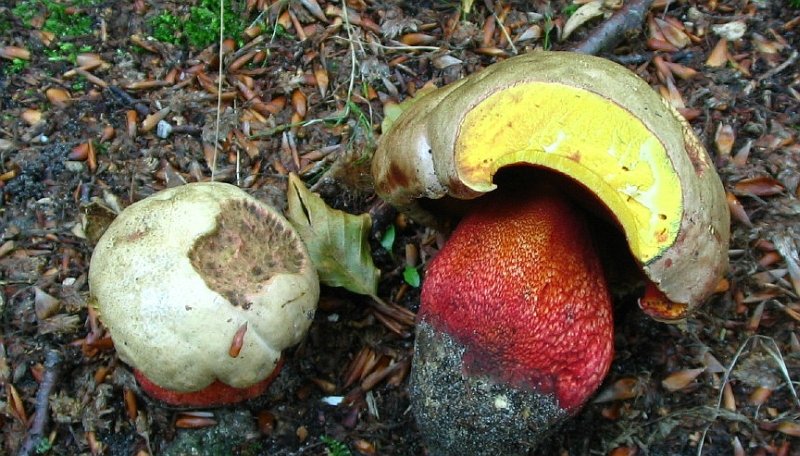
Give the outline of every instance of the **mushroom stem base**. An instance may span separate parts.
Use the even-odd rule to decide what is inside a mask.
[[[233,404],[258,397],[264,393],[279,373],[282,366],[282,358],[272,373],[265,379],[253,385],[243,388],[236,388],[217,380],[207,387],[201,390],[189,392],[177,392],[160,387],[147,378],[141,371],[134,369],[134,375],[140,387],[148,396],[165,404],[178,407],[219,407]]]
[[[417,324],[414,363],[412,369],[409,391],[416,420],[431,455],[438,456],[464,456],[525,455],[571,415],[567,411],[559,407],[554,395],[522,390],[496,382],[484,376],[464,375],[462,360],[466,348],[446,333],[437,330],[431,325],[423,321]]]

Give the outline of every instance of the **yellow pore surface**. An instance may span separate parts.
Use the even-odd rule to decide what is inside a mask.
[[[679,180],[664,147],[656,136],[635,116],[612,101],[587,90],[555,83],[532,82],[518,85],[497,92],[481,102],[466,115],[456,145],[456,161],[460,178],[469,188],[483,192],[493,190],[492,176],[502,167],[517,164],[537,165],[555,170],[572,177],[598,196],[614,214],[622,226],[633,254],[643,264],[653,259],[674,242],[680,226],[682,214],[682,197]]]

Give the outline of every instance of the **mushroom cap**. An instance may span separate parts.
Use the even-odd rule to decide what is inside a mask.
[[[664,320],[679,320],[711,294],[728,265],[729,214],[722,185],[709,156],[687,122],[645,82],[624,67],[602,58],[567,52],[535,52],[505,60],[448,86],[424,93],[404,104],[402,112],[383,133],[371,166],[377,194],[424,225],[443,226],[439,211],[429,211],[421,201],[443,199],[471,200],[495,189],[494,174],[503,167],[523,165],[545,168],[567,176],[595,195],[621,227],[633,256],[647,276],[675,305],[656,315]]]
[[[114,220],[96,246],[90,263],[89,280],[91,297],[98,309],[102,322],[108,327],[120,358],[138,370],[160,387],[179,392],[197,391],[217,380],[236,388],[248,387],[268,377],[278,364],[282,350],[299,342],[305,335],[313,318],[319,296],[318,277],[304,245],[288,221],[275,210],[232,185],[221,183],[194,183],[162,191],[129,206]]]

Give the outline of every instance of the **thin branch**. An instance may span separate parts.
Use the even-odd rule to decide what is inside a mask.
[[[61,361],[61,356],[57,350],[49,350],[45,356],[43,378],[36,395],[35,412],[32,422],[24,441],[20,448],[18,456],[26,456],[37,453],[37,446],[46,435],[49,418],[49,397],[58,379]]]
[[[211,165],[211,181],[215,180],[217,158],[218,154],[218,147],[221,117],[222,86],[224,51],[224,0],[219,0],[219,16],[220,20],[218,45],[219,51],[217,101],[217,105],[215,125],[215,133],[213,155],[213,161]]]
[[[654,0],[632,0],[601,25],[590,33],[586,39],[570,48],[571,51],[594,55],[610,50],[623,39],[628,31],[640,28]]]

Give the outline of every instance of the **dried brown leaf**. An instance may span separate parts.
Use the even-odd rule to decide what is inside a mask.
[[[146,132],[151,130],[162,120],[168,115],[170,111],[170,107],[166,107],[158,111],[149,115],[142,121],[141,126],[141,131]]]
[[[39,123],[43,118],[43,114],[40,110],[36,109],[25,109],[21,114],[21,118],[29,125],[35,125]]]
[[[409,33],[401,36],[400,42],[408,46],[428,45],[433,43],[436,41],[436,37],[434,36],[422,33]]]
[[[228,355],[233,358],[238,357],[244,344],[244,339],[247,332],[248,326],[247,321],[238,328],[233,337],[229,349]]]
[[[757,406],[760,406],[766,403],[772,393],[772,389],[765,387],[758,387],[750,394],[749,399],[750,404]]]
[[[681,49],[689,45],[691,41],[684,31],[673,23],[659,18],[654,18],[655,23],[663,35],[665,40],[674,46],[678,49]]]
[[[304,93],[299,89],[295,89],[293,92],[291,97],[293,109],[301,118],[305,118],[307,111],[307,99]]]
[[[71,100],[71,96],[67,90],[62,88],[52,87],[46,90],[45,94],[49,101],[56,107],[63,108],[67,106]]]
[[[60,310],[61,305],[60,300],[47,293],[39,287],[34,287],[34,307],[36,316],[39,321],[41,321],[54,315]]]
[[[769,176],[758,176],[756,177],[744,179],[738,182],[734,186],[735,190],[740,193],[749,194],[761,197],[772,196],[783,193],[785,189],[779,181]]]
[[[30,51],[25,48],[20,47],[16,46],[0,46],[0,58],[4,58],[10,60],[19,59],[27,61],[30,60]]]
[[[563,27],[560,39],[565,40],[579,27],[596,17],[603,15],[603,2],[599,0],[595,0],[583,5],[570,16]]]
[[[314,74],[317,86],[319,90],[322,97],[324,98],[327,92],[329,83],[329,78],[327,70],[321,65],[315,65],[314,70]]]
[[[728,52],[728,41],[722,37],[717,43],[710,54],[705,63],[705,65],[714,68],[718,68],[724,66],[730,59]]]
[[[715,144],[720,155],[727,157],[730,155],[735,139],[735,134],[731,125],[725,124],[720,124],[715,135]]]
[[[785,421],[780,423],[777,427],[777,431],[790,436],[795,437],[800,437],[800,423],[796,421]]]
[[[679,49],[667,41],[662,39],[655,38],[651,38],[647,40],[647,47],[652,50],[665,52],[669,53],[673,53],[678,51]]]
[[[748,139],[739,149],[734,155],[731,161],[735,166],[740,167],[744,166],[747,162],[754,141],[752,139]]]
[[[666,377],[661,383],[665,389],[671,392],[676,392],[686,387],[690,384],[702,373],[707,369],[703,367],[701,368],[687,369],[675,372]]]
[[[726,192],[726,197],[730,212],[733,219],[749,227],[753,226],[751,221],[749,217],[741,203],[735,195],[730,192]]]
[[[727,410],[734,412],[736,411],[736,404],[735,399],[732,388],[730,382],[727,382],[723,388],[723,407]]]
[[[218,423],[214,418],[200,417],[186,416],[182,416],[175,420],[175,427],[179,428],[188,429],[196,429],[209,427],[214,426]]]
[[[593,402],[598,403],[604,403],[619,400],[623,400],[635,398],[640,393],[639,380],[634,377],[628,377],[617,380],[613,383],[599,392]]]
[[[688,80],[694,78],[698,73],[698,71],[692,68],[679,64],[671,62],[665,62],[665,64],[670,70],[673,74],[684,80]]]

